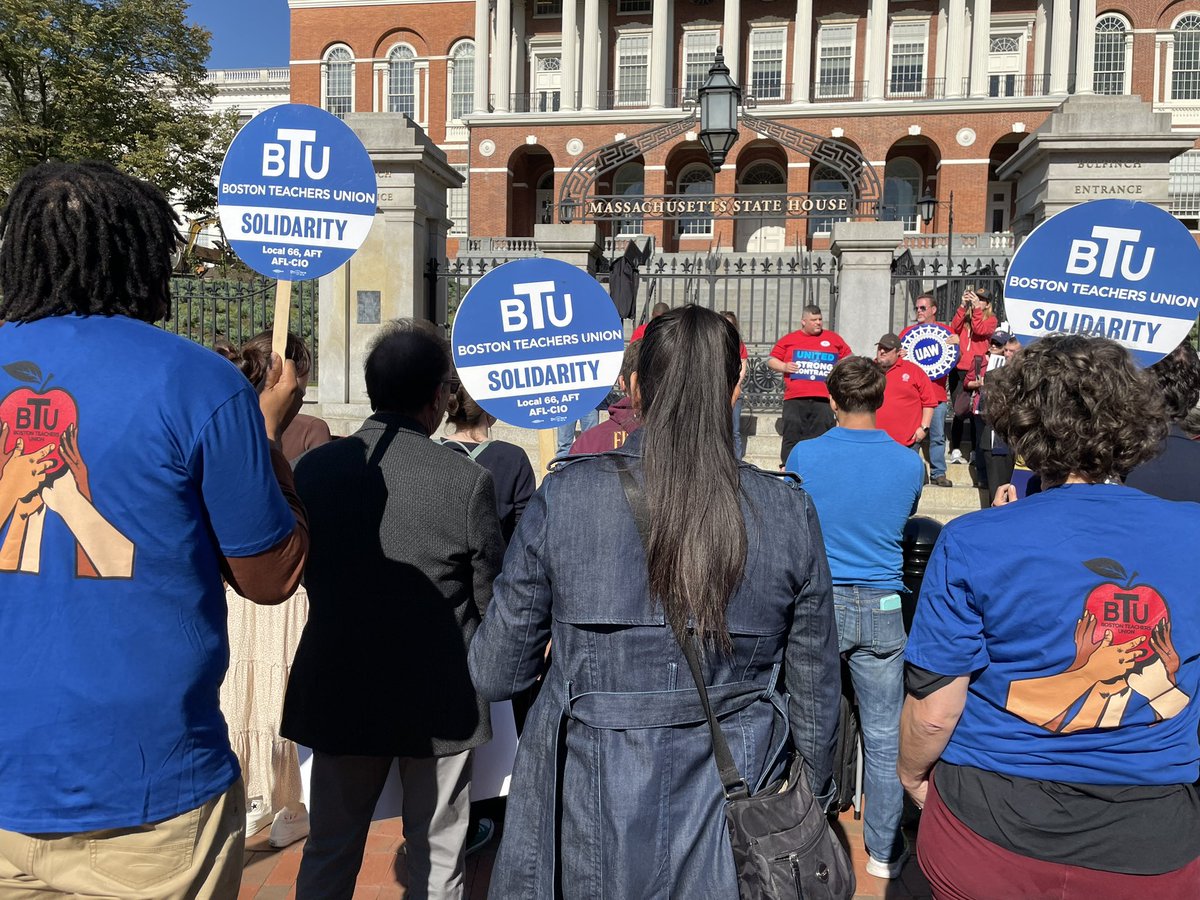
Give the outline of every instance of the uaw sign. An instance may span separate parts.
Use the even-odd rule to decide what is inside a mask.
[[[456,312],[452,335],[452,354],[459,377],[473,398],[490,414],[507,423],[526,428],[545,429],[576,420],[597,407],[609,393],[619,373],[624,351],[624,337],[620,319],[610,298],[596,280],[578,268],[556,259],[531,258],[512,261],[487,272],[469,291]]]
[[[240,130],[226,154],[219,180],[219,213],[222,230],[240,259],[262,275],[291,281],[315,278],[330,273],[347,261],[362,244],[372,226],[376,209],[376,177],[369,155],[356,135],[344,122],[322,109],[301,104],[284,104],[262,112]]]
[[[1098,200],[1067,209],[1044,221],[1026,238],[1011,263],[1005,282],[1005,306],[1013,332],[1024,345],[1043,335],[1061,332],[1107,337],[1127,347],[1141,366],[1151,366],[1183,342],[1200,313],[1200,286],[1195,275],[1200,269],[1200,250],[1190,232],[1173,216],[1151,204],[1121,200]]]
[[[668,219],[699,216],[717,219],[748,217],[769,218],[805,218],[811,215],[851,214],[853,210],[852,200],[848,194],[805,194],[720,195],[612,196],[592,196],[586,200],[585,217],[594,220],[612,220],[636,217]]]
[[[953,333],[944,325],[930,322],[913,326],[905,330],[901,343],[907,359],[914,363],[924,371],[932,382],[949,374],[957,362],[959,349],[953,341]]]

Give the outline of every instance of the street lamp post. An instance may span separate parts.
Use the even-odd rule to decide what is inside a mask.
[[[927,187],[923,196],[916,202],[922,222],[927,225],[931,221],[938,206],[946,204],[948,213],[947,254],[947,303],[951,303],[951,279],[953,274],[952,249],[954,220],[953,215],[953,191],[949,191],[948,201],[939,201],[935,199]]]
[[[714,173],[720,170],[729,152],[738,139],[738,112],[742,91],[730,76],[730,71],[724,62],[722,47],[717,47],[715,59],[705,82],[698,90],[698,100],[701,127],[698,137],[708,154]]]

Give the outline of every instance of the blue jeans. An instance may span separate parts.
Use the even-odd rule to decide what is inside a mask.
[[[931,479],[946,475],[945,442],[945,420],[949,402],[943,401],[934,408],[929,434],[929,455],[931,467]]]
[[[740,431],[742,408],[742,400],[740,396],[732,408],[733,441],[735,457],[740,460],[744,454],[744,444]]]
[[[575,426],[577,420],[581,427],[581,432],[593,427],[599,423],[599,410],[592,410],[580,419],[568,422],[557,426],[557,448],[556,453],[557,457],[565,456],[576,439]]]
[[[906,637],[897,591],[847,585],[833,585],[834,607],[839,640],[839,650],[847,659],[856,696],[865,753],[865,795],[864,836],[866,847],[871,856],[883,862],[894,862],[903,854],[905,844],[899,825],[903,806],[903,792],[897,773],[899,719],[904,698],[904,652]]]

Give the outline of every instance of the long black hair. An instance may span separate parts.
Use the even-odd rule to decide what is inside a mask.
[[[171,254],[179,240],[176,216],[163,194],[156,188],[101,162],[64,163],[47,161],[24,172],[13,187],[0,219],[0,320],[26,322],[63,314],[123,315],[152,323],[164,317],[170,309]]]
[[[731,398],[740,376],[739,338],[731,323],[713,311],[689,304],[651,320],[641,344],[636,377],[643,418],[643,459],[647,502],[651,520],[648,561],[650,595],[663,605],[665,616],[678,635],[685,631],[690,617],[698,633],[725,651],[731,644],[724,612],[744,573],[748,542],[740,501],[738,464],[733,451]]]

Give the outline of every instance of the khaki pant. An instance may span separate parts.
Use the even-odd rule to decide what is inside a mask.
[[[64,834],[30,835],[0,830],[0,900],[44,900],[56,896],[121,900],[232,900],[238,893],[243,864],[245,837],[245,792],[240,778],[226,793],[193,810],[167,820],[136,827]]]

